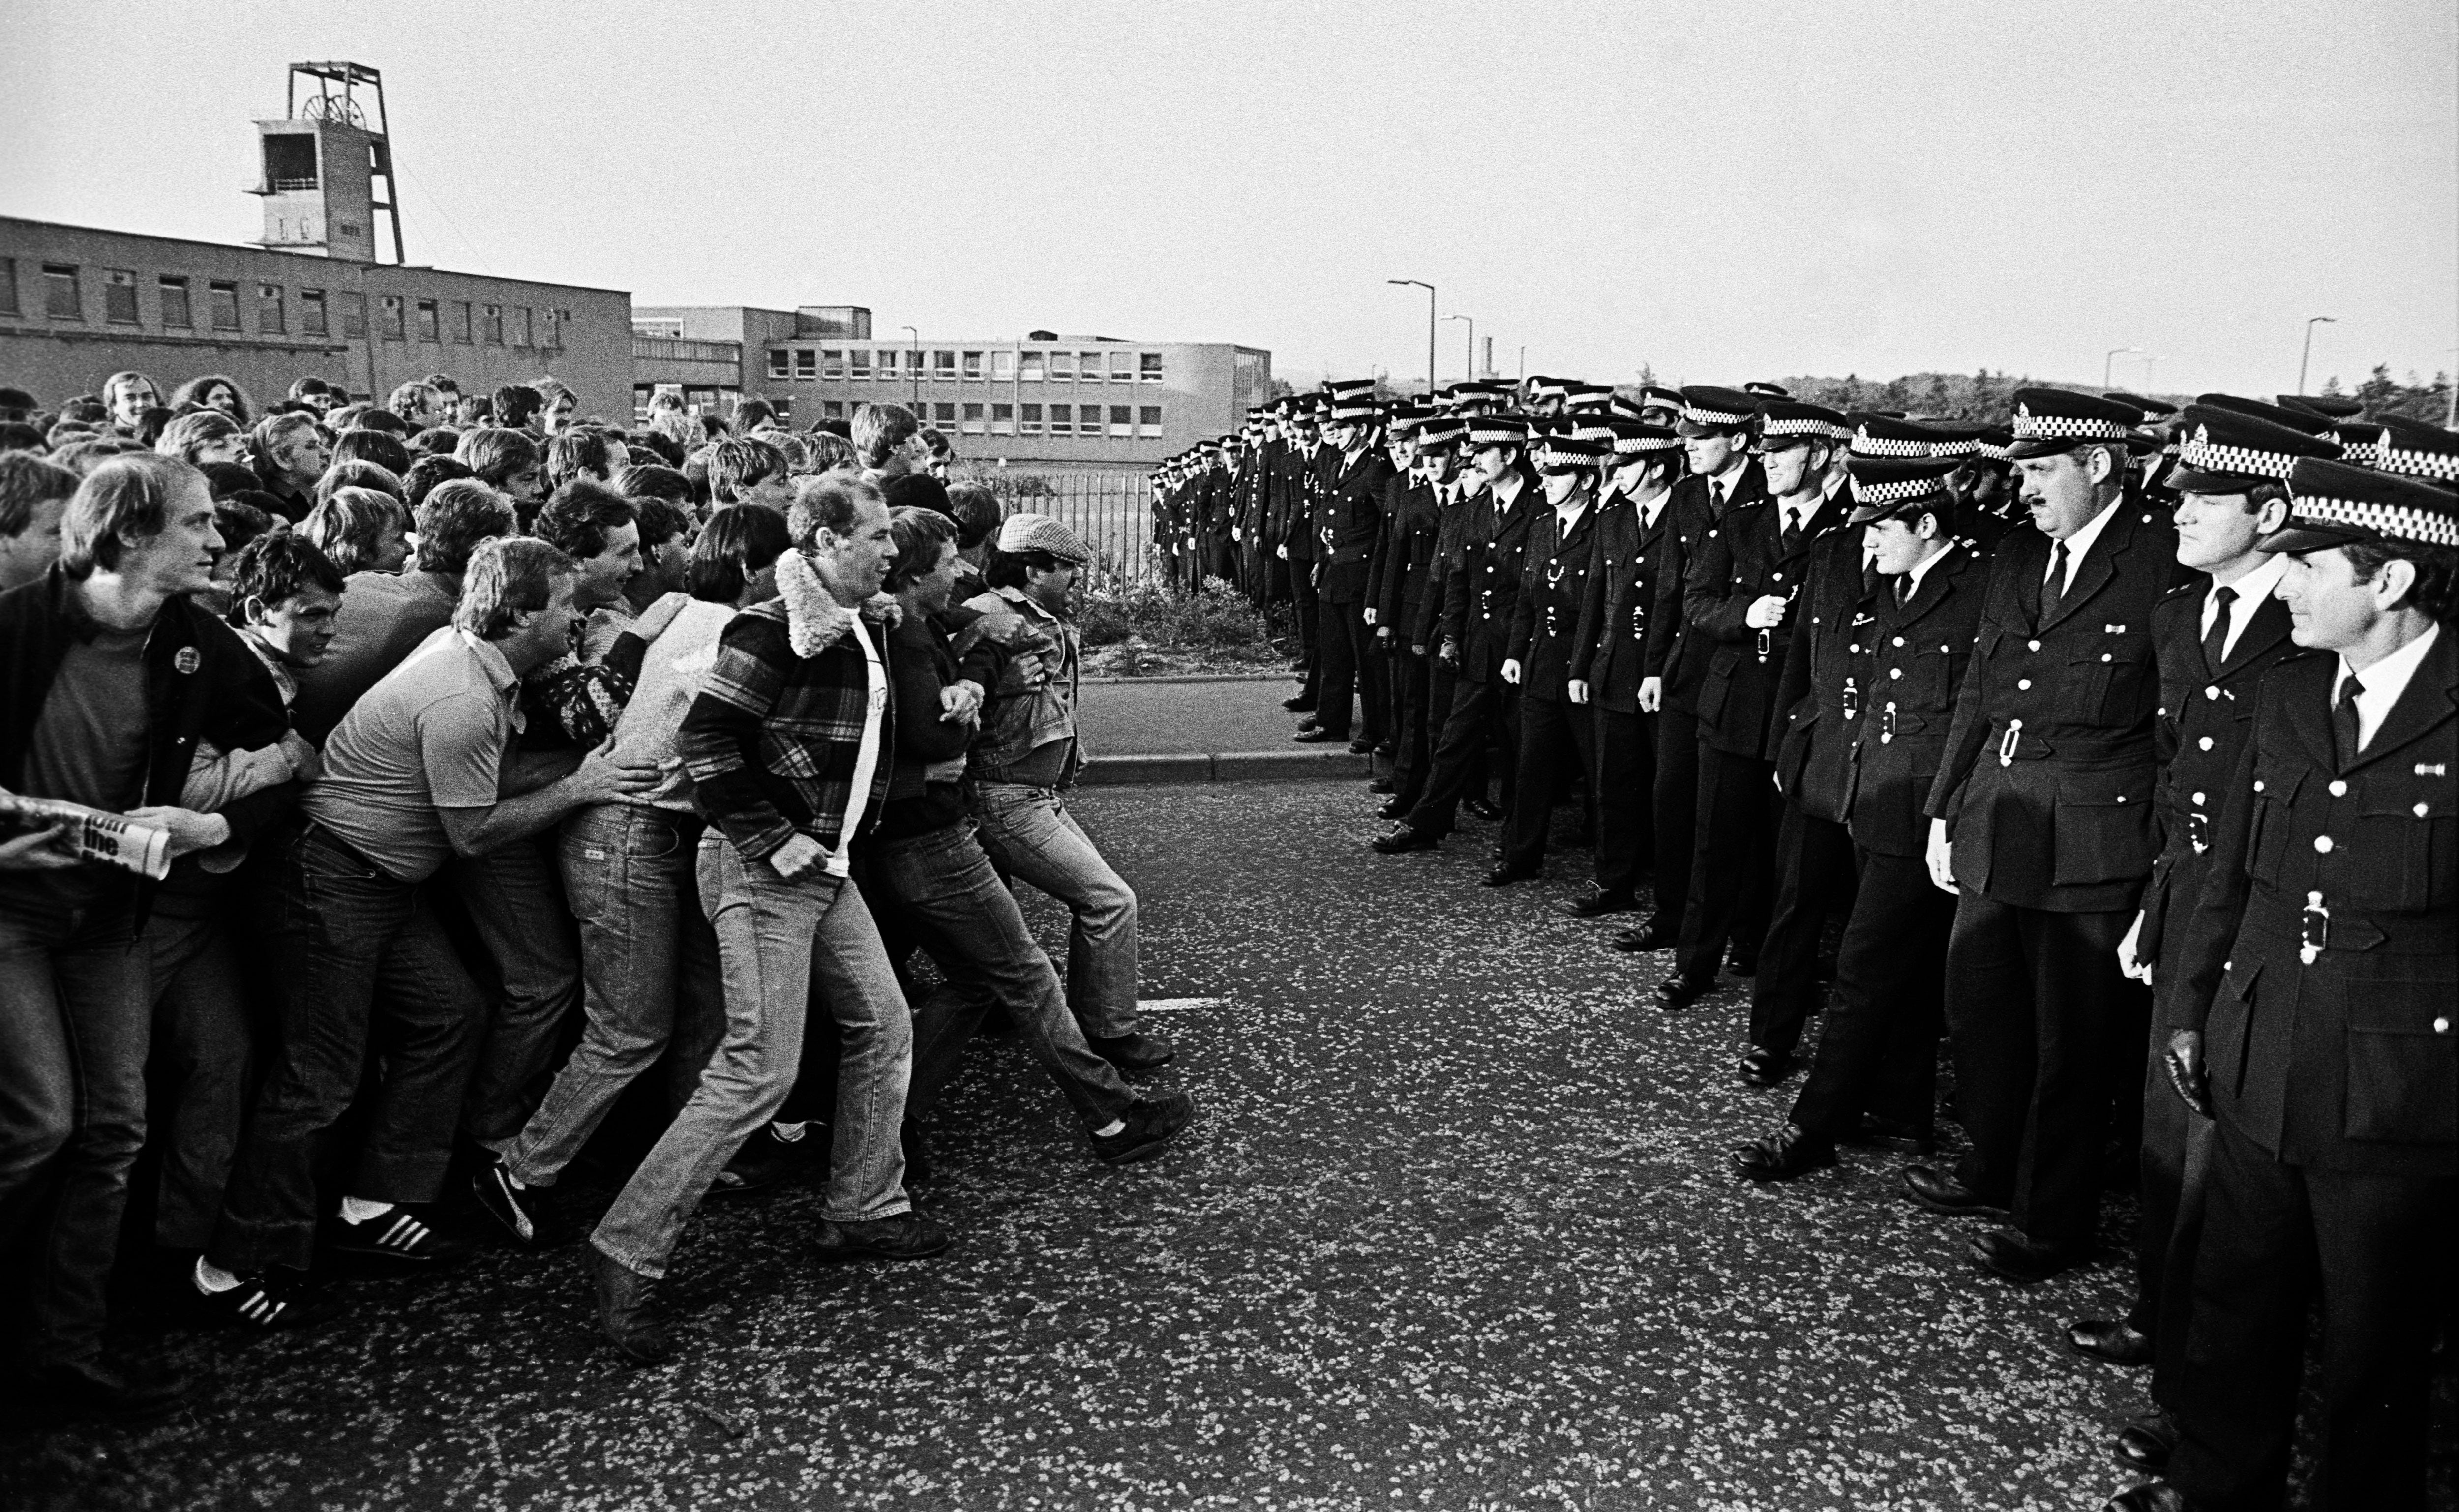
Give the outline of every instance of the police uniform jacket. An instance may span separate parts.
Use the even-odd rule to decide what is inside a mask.
[[[2156,854],[2154,727],[2159,698],[2151,623],[2152,608],[2187,572],[2175,561],[2175,533],[2138,497],[2129,493],[2070,572],[2069,588],[2046,620],[2039,614],[2040,590],[2052,557],[2050,537],[2037,531],[2010,533],[1993,557],[1990,585],[1972,657],[1959,691],[1946,751],[1925,810],[1947,823],[1958,884],[2007,905],[2071,913],[2132,911]]]
[[[1277,438],[1266,445],[1264,542],[1266,549],[1274,552],[1291,541],[1290,524],[1298,489],[1297,482],[1303,455],[1292,442]]]
[[[1444,494],[1437,492],[1434,504],[1440,513],[1427,585],[1411,633],[1413,644],[1426,645],[1430,653],[1437,651],[1456,618],[1452,611],[1469,590],[1464,574],[1467,550],[1474,532],[1480,529],[1484,494],[1464,497],[1455,485],[1446,503]]]
[[[1246,549],[1254,549],[1261,544],[1269,484],[1265,456],[1260,449],[1251,454],[1239,474],[1240,484],[1233,521],[1238,533],[1238,545]]]
[[[1991,562],[1960,540],[1932,561],[1906,603],[1895,604],[1893,579],[1883,579],[1870,603],[1871,620],[1858,642],[1867,654],[1855,697],[1860,738],[1851,753],[1846,820],[1856,845],[1874,853],[1911,858],[1925,854],[1929,821],[1923,810],[1946,749],[1948,731],[1986,599]]]
[[[1334,467],[1317,510],[1318,555],[1325,563],[1319,590],[1324,599],[1336,603],[1364,602],[1373,549],[1381,528],[1384,484],[1395,472],[1381,450],[1370,444],[1362,448],[1354,459],[1334,452]]]
[[[1533,472],[1520,472],[1520,488],[1507,514],[1499,510],[1496,490],[1490,486],[1477,500],[1478,514],[1465,535],[1456,594],[1446,593],[1445,631],[1461,647],[1461,677],[1481,683],[1499,681],[1501,663],[1506,656],[1529,539],[1539,514],[1551,513]]]
[[[1783,542],[1782,510],[1775,500],[1766,498],[1732,509],[1693,560],[1685,606],[1694,634],[1713,643],[1694,704],[1702,740],[1711,748],[1739,756],[1772,761],[1781,733],[1776,683],[1800,618],[1799,598],[1812,550],[1821,536],[1840,530],[1850,509],[1839,494],[1825,498],[1808,516],[1790,549]],[[1781,623],[1768,630],[1754,630],[1745,623],[1749,608],[1757,598],[1773,595],[1793,601]]]
[[[1808,816],[1836,824],[1845,823],[1850,797],[1852,750],[1860,736],[1869,684],[1870,649],[1877,636],[1862,561],[1862,531],[1839,528],[1818,537],[1809,553],[1797,630],[1788,647],[1776,695],[1780,717],[1776,772],[1783,794]],[[1889,592],[1889,581],[1878,582],[1879,593]]]
[[[1620,714],[1637,714],[1637,687],[1643,676],[1648,625],[1656,598],[1656,576],[1672,515],[1671,497],[1658,506],[1654,522],[1647,521],[1637,501],[1614,494],[1599,505],[1593,556],[1568,675],[1589,682],[1591,703]]]
[[[2155,605],[2153,618],[2154,653],[2162,691],[2154,738],[2161,765],[2155,796],[2162,844],[2143,896],[2143,927],[2135,944],[2139,960],[2158,959],[2174,914],[2181,925],[2200,895],[2211,844],[2211,830],[2252,729],[2256,690],[2273,666],[2284,659],[2304,654],[2290,640],[2290,620],[2284,603],[2270,597],[2255,607],[2217,671],[2207,666],[2201,641],[2203,609],[2212,584],[2208,576],[2199,575]],[[2154,990],[2165,996],[2168,983],[2155,971]]]
[[[1531,524],[1506,658],[1520,661],[1523,695],[1551,704],[1564,700],[1581,613],[1592,566],[1600,506],[1592,494],[1567,532],[1561,527],[1561,515],[1539,494],[1540,516]]]
[[[2339,662],[2332,655],[2303,657],[2280,662],[2259,683],[2253,728],[2216,828],[2206,884],[2187,931],[2175,1013],[2181,1027],[2202,1029],[2216,1116],[2285,1164],[2321,1169],[2447,1177],[2459,1170],[2459,637],[2447,623],[2366,747],[2345,763],[2336,753],[2329,705]]]
[[[1688,578],[1695,559],[1719,534],[1723,515],[1716,508],[1708,478],[1694,474],[1678,480],[1667,508],[1671,523],[1664,537],[1656,578],[1657,600],[1650,614],[1643,676],[1663,678],[1663,706],[1686,712],[1695,712],[1698,689],[1706,678],[1712,646],[1703,636],[1691,634],[1686,601]],[[1723,513],[1765,497],[1764,472],[1756,459],[1747,461]]]
[[[1311,564],[1318,554],[1314,516],[1323,459],[1332,450],[1318,442],[1313,449],[1293,448],[1292,472],[1286,505],[1284,541],[1291,563]]]
[[[1438,539],[1443,520],[1431,486],[1419,479],[1396,472],[1389,494],[1388,544],[1372,588],[1377,627],[1391,626],[1395,640],[1410,645],[1416,625],[1420,623],[1425,599],[1430,596]]]

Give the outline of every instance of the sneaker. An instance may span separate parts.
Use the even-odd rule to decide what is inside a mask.
[[[500,1158],[473,1177],[473,1190],[480,1206],[494,1218],[519,1245],[536,1249],[543,1243],[536,1209],[541,1207],[539,1192],[517,1185]]]
[[[1141,1032],[1131,1032],[1124,1036],[1106,1037],[1086,1036],[1088,1044],[1095,1052],[1124,1073],[1149,1071],[1169,1063],[1175,1057],[1174,1047],[1163,1037]]]
[[[1094,1154],[1104,1165],[1121,1165],[1147,1160],[1159,1154],[1174,1137],[1191,1124],[1195,1111],[1190,1098],[1183,1092],[1170,1091],[1152,1099],[1138,1099],[1122,1118],[1125,1127],[1111,1135],[1090,1137]]]
[[[798,1141],[779,1138],[772,1126],[765,1126],[746,1142],[710,1186],[710,1196],[741,1195],[771,1186],[801,1170],[816,1157],[824,1160],[829,1147],[827,1125],[811,1124]]]
[[[879,1219],[845,1222],[822,1221],[813,1245],[814,1251],[822,1260],[840,1261],[867,1258],[917,1259],[935,1255],[947,1250],[953,1242],[943,1228],[921,1213],[910,1210]]]
[[[200,1311],[253,1333],[309,1327],[340,1313],[342,1305],[300,1278],[286,1278],[273,1271],[241,1276],[239,1286],[213,1292],[197,1284],[192,1273],[188,1285]]]
[[[431,1269],[450,1265],[467,1256],[469,1244],[446,1235],[405,1207],[398,1206],[358,1224],[340,1219],[330,1227],[328,1244],[333,1252],[416,1269]]]

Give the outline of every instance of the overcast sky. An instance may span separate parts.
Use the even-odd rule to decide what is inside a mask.
[[[259,234],[251,117],[279,115],[288,61],[349,57],[385,73],[412,262],[628,289],[645,304],[868,304],[883,336],[1013,336],[1034,328],[1267,346],[1284,376],[1424,370],[1426,295],[1383,281],[1423,279],[1494,344],[1500,368],[1629,382],[1645,363],[1674,382],[1987,368],[2096,383],[2110,347],[2144,347],[2115,360],[2118,385],[2266,393],[2294,387],[2305,318],[2319,314],[2312,382],[2459,362],[2459,21],[2448,0],[1992,0],[1988,3],[1749,3],[1094,4],[401,5],[13,0],[0,76],[0,213],[233,242]],[[1440,326],[1440,374],[1461,375],[1466,330]]]

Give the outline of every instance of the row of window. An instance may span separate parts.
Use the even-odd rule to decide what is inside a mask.
[[[244,331],[251,312],[256,335],[333,335],[337,312],[340,335],[362,338],[369,330],[367,296],[351,290],[330,296],[322,288],[290,289],[279,283],[202,280],[202,308],[198,305],[198,282],[184,275],[160,274],[155,278],[156,326],[164,330]],[[495,346],[560,349],[571,315],[568,309],[381,295],[375,304],[376,332],[385,340]],[[111,326],[142,326],[137,272],[126,269],[89,270],[75,263],[40,263],[43,314],[50,320],[86,322],[85,284],[98,278],[102,300],[102,322]],[[0,258],[0,316],[25,314],[14,259]]]
[[[942,381],[980,381],[1161,383],[1165,380],[1162,352],[931,349],[774,347],[767,352],[770,379],[871,379],[904,381],[924,376]]]
[[[1076,436],[1093,438],[1159,438],[1163,430],[1163,406],[1064,405],[936,402],[925,404],[920,418],[942,431],[962,434]],[[718,390],[685,389],[686,406],[695,411],[715,406]],[[851,402],[840,400],[820,401],[820,419],[846,420]],[[792,420],[794,407],[790,396],[764,396],[781,419]],[[645,421],[652,386],[636,386],[635,420]]]

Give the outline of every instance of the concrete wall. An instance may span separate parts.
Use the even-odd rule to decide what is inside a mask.
[[[452,273],[0,218],[0,383],[26,388],[47,405],[97,388],[109,373],[128,368],[145,372],[168,394],[190,376],[225,372],[261,401],[280,396],[297,377],[312,373],[380,400],[401,382],[442,370],[473,392],[552,373],[579,394],[583,412],[620,419],[629,414],[633,372],[630,295],[617,291]],[[76,267],[79,312],[74,319],[48,314],[46,263]],[[114,269],[134,275],[137,310],[133,324],[109,320],[105,286]],[[214,329],[210,285],[218,280],[238,284],[240,329]],[[183,328],[167,323],[161,278],[187,278],[191,324]],[[260,287],[279,288],[282,331],[262,331]],[[324,292],[324,333],[313,332],[309,291]],[[490,341],[484,311],[492,304],[502,315],[502,342]],[[422,300],[438,306],[432,340],[419,319]],[[400,301],[402,329],[395,335],[387,320],[387,298]],[[460,340],[458,313],[471,306],[471,340]],[[528,310],[527,346],[518,320]]]

